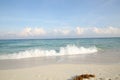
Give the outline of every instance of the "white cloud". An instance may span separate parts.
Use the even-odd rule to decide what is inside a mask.
[[[94,32],[98,34],[120,34],[120,28],[112,27],[100,28],[95,27],[93,28],[93,32]]]
[[[42,35],[46,34],[46,31],[42,28],[35,28],[33,32],[34,35]]]
[[[21,34],[22,36],[26,36],[31,35],[31,30],[33,29],[29,27],[25,27],[27,28],[24,28]]]
[[[75,32],[79,35],[83,34],[85,29],[84,28],[76,27]]]
[[[67,35],[69,34],[71,30],[67,29],[54,29],[53,31],[58,34]]]
[[[26,27],[26,29],[25,27],[21,33],[22,36],[38,36],[46,34],[46,31],[42,28],[36,28]]]
[[[99,27],[86,27],[88,28],[81,27],[77,27],[74,29],[73,30],[69,28],[65,29],[67,28],[61,28],[50,30],[47,31],[42,28],[38,27],[40,28],[36,28],[26,27],[26,29],[25,27],[21,33],[20,32],[21,36],[38,36],[45,35],[46,33],[46,36],[48,32],[49,34],[49,36],[54,34],[59,36],[60,35],[69,35],[69,36],[73,34],[81,35],[85,35],[83,36],[88,35],[86,36],[91,35],[95,35],[98,36],[96,35],[106,36],[108,35],[111,36],[109,35],[114,36],[112,35],[116,36],[116,35],[119,36],[120,36],[120,28],[118,27],[103,27],[105,28],[101,27],[103,28]]]
[[[101,27],[77,27],[73,29],[71,28],[60,28],[56,29],[52,28],[54,29],[44,30],[43,28],[39,27],[35,28],[28,27],[24,28],[21,32],[15,31],[14,32],[8,31],[10,32],[0,34],[0,38],[30,38],[28,37],[33,38],[40,37],[38,38],[42,37],[40,38],[45,37],[43,38],[52,37],[50,38],[57,37],[95,37],[93,36],[98,37],[120,37],[120,28],[118,27],[103,27],[105,28]]]

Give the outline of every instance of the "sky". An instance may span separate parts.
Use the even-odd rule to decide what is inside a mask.
[[[120,37],[120,0],[0,0],[0,39],[7,39],[26,38],[73,38],[94,37]]]

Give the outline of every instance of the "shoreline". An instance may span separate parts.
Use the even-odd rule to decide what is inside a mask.
[[[92,74],[96,75],[96,80],[110,80],[108,79],[115,80],[120,80],[120,64],[64,64],[60,63],[62,64],[57,64],[43,65],[35,67],[27,68],[16,69],[4,70],[0,70],[0,80],[72,80],[72,76],[73,77],[77,75],[86,74]]]
[[[90,57],[88,60],[82,59],[80,57],[79,61],[77,58],[76,60],[72,59],[72,60],[67,58],[67,60],[63,57],[48,57],[44,58],[46,57],[41,58],[37,57],[39,58],[34,58],[20,59],[15,59],[17,60],[13,59],[5,60],[0,60],[0,70],[9,70],[20,69],[29,68],[42,66],[53,65],[59,65],[66,64],[81,65],[85,65],[89,64],[96,65],[120,65],[119,61],[117,62],[103,62],[103,60],[99,60],[102,62],[97,61],[99,62],[92,62],[90,59]]]

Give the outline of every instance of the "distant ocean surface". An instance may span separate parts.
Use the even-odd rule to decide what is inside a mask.
[[[88,62],[93,63],[120,63],[120,38],[73,38],[71,39],[20,39],[4,40],[0,40],[0,61],[8,60],[10,61],[10,60],[14,61],[19,60],[28,60],[34,61],[32,64],[37,61],[41,59],[45,63],[44,61],[54,61],[59,62],[74,63],[84,63]],[[34,60],[31,60],[32,58]],[[0,62],[1,65],[3,62],[2,63]],[[28,61],[29,62],[30,64],[30,61]],[[40,63],[39,61],[38,63]],[[54,60],[53,59],[54,57]]]

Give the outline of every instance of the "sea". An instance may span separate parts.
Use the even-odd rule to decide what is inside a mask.
[[[69,63],[76,64],[98,64],[119,64],[120,62],[120,38],[118,37],[114,37],[116,38],[74,38],[48,39],[12,39],[0,40],[0,69],[4,69],[21,68],[30,67],[35,66],[53,64]]]

